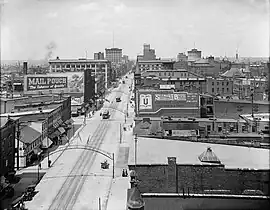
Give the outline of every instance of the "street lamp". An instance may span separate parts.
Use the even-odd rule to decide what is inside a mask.
[[[136,133],[135,136],[135,170],[136,172],[137,162],[137,146],[138,138]]]

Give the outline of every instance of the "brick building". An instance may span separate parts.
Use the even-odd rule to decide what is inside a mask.
[[[14,170],[15,152],[15,143],[17,122],[18,118],[11,119],[10,117],[6,117],[6,118],[1,117],[1,128],[0,145],[0,179],[2,175],[3,176],[7,175],[8,172],[12,172]]]
[[[169,85],[176,91],[185,91],[197,93],[202,93],[206,92],[206,79],[203,77],[199,75],[184,69],[172,70],[173,69],[168,69],[166,70],[148,70],[142,73],[141,74],[141,85],[142,87],[153,88],[160,88],[160,86]]]
[[[234,87],[234,83],[232,79],[226,78],[219,78],[207,77],[206,80],[206,92],[212,95],[227,96],[232,96],[233,94]]]
[[[139,181],[138,186],[141,193],[182,193],[183,191],[191,193],[202,193],[213,190],[226,192],[226,194],[240,195],[247,190],[259,191],[264,195],[269,195],[269,150],[263,149],[224,145],[193,142],[187,142],[171,140],[166,140],[150,138],[143,138],[139,137],[137,143],[137,164],[135,169],[135,164],[134,147],[131,148],[128,165],[131,170],[136,170]]]

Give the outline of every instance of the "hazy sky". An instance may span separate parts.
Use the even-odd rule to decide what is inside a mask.
[[[218,56],[234,56],[238,46],[240,56],[269,56],[269,0],[5,0],[6,2],[2,8],[1,40],[2,48],[2,59],[44,59],[47,52],[46,46],[53,42],[56,46],[53,52],[53,57],[68,58],[77,58],[86,56],[84,51],[88,50],[88,58],[92,58],[94,52],[102,51],[113,46],[113,30],[114,32],[114,46],[123,49],[123,53],[135,58],[137,54],[142,53],[142,47],[144,43],[149,43],[156,51],[156,55],[163,58],[176,57],[177,53],[186,51],[194,47],[194,41],[197,48],[203,51],[203,56],[213,55]]]

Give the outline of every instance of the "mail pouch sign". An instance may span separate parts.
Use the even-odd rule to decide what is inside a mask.
[[[32,77],[27,77],[27,91],[36,90],[57,89],[62,88],[67,88],[67,77],[40,77],[30,76]]]

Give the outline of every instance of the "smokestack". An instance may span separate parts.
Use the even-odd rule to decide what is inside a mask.
[[[27,66],[27,62],[23,62],[23,72],[26,76],[27,75],[28,67]]]

